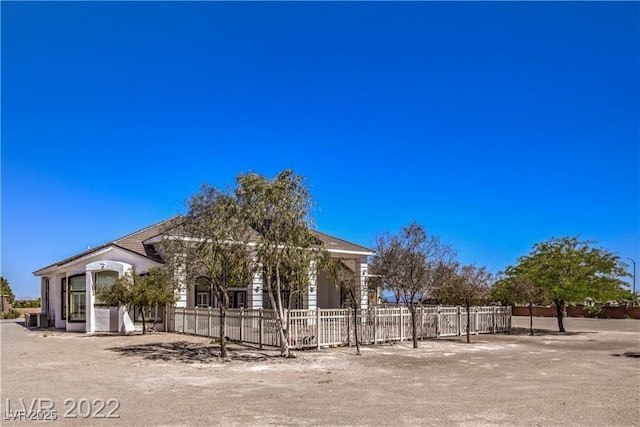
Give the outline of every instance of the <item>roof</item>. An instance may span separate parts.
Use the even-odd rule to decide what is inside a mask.
[[[87,250],[42,268],[32,273],[35,275],[44,270],[54,267],[60,267],[71,262],[111,246],[115,246],[120,248],[137,254],[150,259],[156,262],[163,262],[153,246],[144,244],[143,241],[161,234],[163,230],[173,218],[155,224],[130,234],[124,236],[109,242]]]
[[[90,249],[37,270],[32,274],[37,275],[44,270],[54,267],[60,267],[71,262],[106,248],[113,246],[132,252],[157,262],[163,262],[159,255],[152,244],[145,244],[144,242],[155,237],[159,237],[167,227],[171,221],[175,221],[176,217],[160,222],[112,241]],[[374,254],[373,250],[324,233],[316,230],[311,230],[312,235],[318,239],[328,251],[341,253]]]
[[[360,245],[355,244],[339,238],[330,235],[316,230],[311,230],[311,233],[324,244],[325,248],[330,251],[345,252],[370,253],[372,254],[376,252],[371,249]]]

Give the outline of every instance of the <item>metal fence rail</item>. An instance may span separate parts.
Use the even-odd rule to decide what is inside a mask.
[[[383,342],[412,340],[413,323],[411,313],[407,307],[391,307],[379,308],[375,307],[367,310],[358,310],[355,322],[352,309],[336,309],[290,310],[285,313],[289,343],[292,348],[317,348],[330,346],[355,344],[355,326],[357,323],[359,341],[364,344],[374,344]],[[230,340],[269,346],[280,346],[279,322],[275,310],[253,309],[228,309],[226,319],[226,335]],[[424,339],[466,335],[467,321],[467,312],[464,307],[420,306],[415,308],[417,338]],[[169,331],[217,338],[220,333],[220,314],[218,309],[185,308],[173,307],[169,309]],[[510,331],[511,325],[511,307],[492,307],[471,307],[470,312],[470,334],[493,333]]]

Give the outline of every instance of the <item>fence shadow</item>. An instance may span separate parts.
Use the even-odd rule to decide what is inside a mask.
[[[209,363],[213,361],[217,361],[226,360],[220,358],[220,345],[202,345],[183,341],[166,343],[153,343],[115,347],[107,349],[125,356],[134,356],[141,357],[148,360],[187,363]],[[247,348],[236,348],[230,345],[227,349],[229,356],[228,360],[252,362],[259,362],[276,357],[269,354],[258,352],[253,349]]]

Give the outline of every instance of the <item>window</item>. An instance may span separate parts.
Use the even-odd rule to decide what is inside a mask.
[[[111,286],[115,281],[119,277],[117,272],[113,271],[101,271],[95,273],[94,278],[95,289],[103,288]],[[96,296],[94,305],[103,305],[101,306],[108,305],[102,300]]]
[[[44,277],[44,299],[43,306],[46,313],[50,313],[50,282],[48,277]]]
[[[69,277],[68,289],[69,299],[68,308],[69,306],[68,321],[71,322],[86,322],[86,278],[84,274]]]
[[[63,320],[67,320],[67,297],[66,299],[67,293],[67,281],[66,277],[65,277],[61,279],[61,319]]]
[[[158,319],[158,323],[162,323],[164,309],[164,305],[158,305],[154,307],[148,307],[144,309],[144,315],[145,321],[153,322],[154,319]],[[142,322],[142,310],[136,306],[134,309],[134,322]]]
[[[290,295],[290,291],[286,290],[281,292],[282,302],[284,308],[287,308],[289,303],[289,299],[292,298],[291,305],[291,309],[301,309],[303,305],[301,296],[297,293],[292,296]],[[272,309],[271,300],[268,291],[263,290],[263,309]],[[274,292],[274,297],[277,298],[277,297]]]
[[[196,279],[195,294],[195,306],[202,308],[215,307],[213,295],[211,283],[208,278],[204,277],[200,277]]]

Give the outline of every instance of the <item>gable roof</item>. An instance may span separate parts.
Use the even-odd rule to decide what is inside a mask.
[[[172,218],[152,225],[143,229],[87,250],[37,270],[32,274],[37,275],[43,271],[53,267],[60,267],[81,258],[109,247],[114,246],[129,251],[157,262],[163,262],[154,247],[143,243],[147,239],[160,235],[165,227]]]
[[[171,221],[175,221],[178,217],[173,217],[119,238],[112,241],[90,249],[37,270],[32,274],[37,275],[44,271],[53,267],[61,267],[76,260],[109,247],[114,246],[142,256],[156,262],[162,263],[163,261],[153,245],[151,239],[160,237]],[[316,230],[310,230],[312,235],[318,239],[329,252],[361,254],[366,255],[373,255],[374,251],[370,249],[327,234]],[[150,240],[147,244],[144,242]]]
[[[317,239],[321,241],[326,249],[333,252],[360,253],[364,253],[373,255],[376,252],[371,249],[360,245],[355,244],[328,234],[315,230],[311,230],[312,235],[314,235]]]

